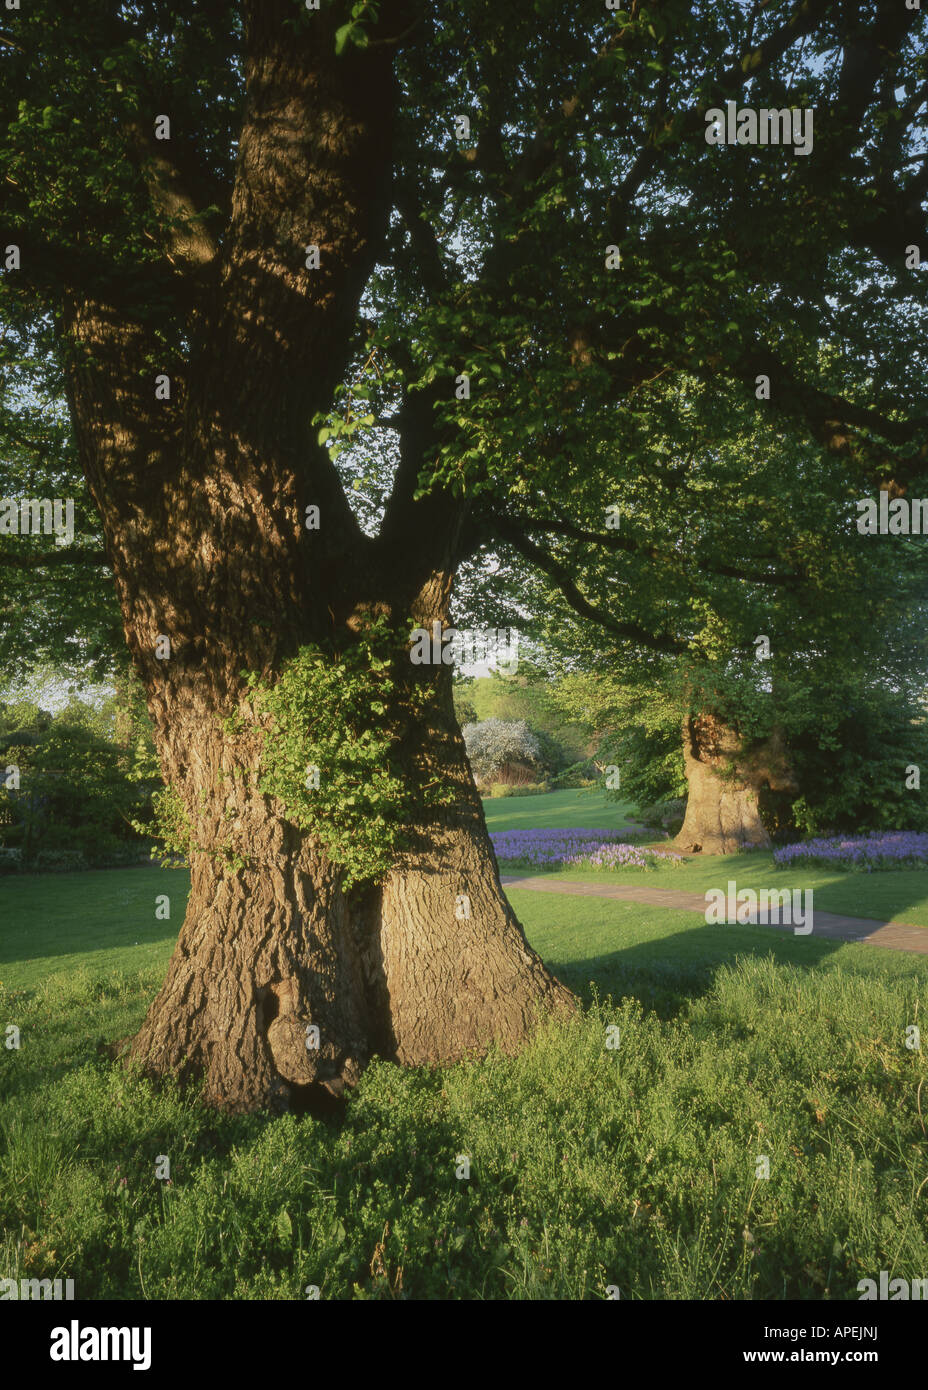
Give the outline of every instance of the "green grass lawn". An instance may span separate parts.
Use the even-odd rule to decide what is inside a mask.
[[[303,1298],[308,1284],[335,1298],[585,1298],[616,1284],[624,1298],[857,1299],[857,1281],[880,1273],[920,1279],[928,1268],[928,1169],[918,1090],[926,1075],[925,1052],[905,1048],[905,1028],[924,1014],[928,960],[745,927],[707,927],[699,914],[515,891],[512,897],[531,941],[584,1002],[570,1026],[545,1025],[525,1052],[428,1072],[372,1063],[341,1120],[219,1116],[169,1088],[155,1089],[105,1060],[97,1045],[136,1028],[164,973],[182,913],[188,878],[182,870],[126,870],[0,880],[0,1023],[21,1028],[21,1048],[0,1050],[0,1277],[72,1277],[77,1298]],[[166,1153],[172,1162],[171,1186],[154,1178],[155,1159]],[[171,897],[171,922],[155,920],[155,897]],[[470,1180],[454,1176],[460,1153],[472,1160]],[[761,1155],[770,1161],[770,1179],[755,1176]]]
[[[183,919],[189,887],[189,871],[154,868],[99,870],[69,874],[25,875],[0,879],[0,979],[9,989],[36,989],[53,973],[88,970],[98,977],[110,972],[163,972]],[[156,920],[156,900],[166,894],[169,898],[170,920]]]
[[[593,787],[520,797],[487,798],[482,801],[488,827],[491,832],[527,828],[570,828],[618,829],[628,824],[634,813],[632,802],[607,800],[603,789]]]

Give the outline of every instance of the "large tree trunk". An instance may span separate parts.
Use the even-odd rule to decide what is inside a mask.
[[[729,854],[753,847],[769,847],[770,841],[761,816],[760,799],[763,789],[795,790],[781,735],[777,731],[767,740],[747,747],[735,730],[714,715],[685,716],[683,727],[683,752],[688,794],[684,823],[674,843],[684,853]]]
[[[366,49],[334,55],[335,6],[294,29],[290,0],[253,0],[244,6],[246,99],[228,227],[219,248],[195,218],[172,236],[170,255],[123,277],[105,272],[64,305],[60,321],[72,417],[83,467],[101,514],[134,665],[145,687],[162,769],[193,834],[192,893],[167,978],[130,1050],[151,1074],[202,1077],[211,1103],[236,1110],[292,1105],[353,1082],[374,1050],[409,1064],[453,1061],[496,1040],[511,1049],[528,1037],[537,1015],[571,1007],[571,998],[529,949],[505,898],[452,709],[448,669],[407,666],[406,683],[424,683],[426,698],[389,711],[399,759],[415,785],[436,777],[455,790],[454,804],[412,816],[407,847],[386,876],[350,888],[319,837],[300,831],[280,803],[258,789],[262,731],[248,718],[246,671],[270,686],[301,647],[345,649],[371,612],[411,628],[446,619],[467,508],[448,496],[416,497],[416,480],[433,436],[430,401],[407,401],[396,486],[378,539],[363,535],[316,429],[354,350],[357,301],[389,222],[394,44],[386,30]],[[163,151],[147,168],[156,205],[184,213],[183,182]],[[408,29],[410,12],[395,2],[383,5],[379,24]],[[170,398],[154,391],[157,373],[171,377]],[[303,525],[309,504],[319,507],[319,530]],[[320,249],[319,268],[306,266],[308,245]]]

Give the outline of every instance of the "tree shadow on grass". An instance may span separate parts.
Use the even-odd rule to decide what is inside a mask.
[[[134,951],[138,945],[173,944],[177,940],[189,891],[189,874],[183,870],[130,869],[89,870],[79,873],[11,876],[0,881],[0,920],[0,966],[26,966],[34,960],[120,950]],[[156,898],[162,894],[169,896],[171,916],[166,922],[155,918]]]
[[[734,964],[737,957],[773,958],[774,962],[815,970],[841,948],[856,952],[865,950],[869,958],[877,948],[867,948],[839,940],[793,935],[792,931],[770,927],[708,926],[693,928],[604,954],[566,962],[546,956],[546,961],[562,981],[586,1003],[591,1001],[593,985],[601,996],[633,996],[664,1019],[675,1015],[692,999],[708,992],[720,967]],[[928,977],[928,960],[922,967]]]

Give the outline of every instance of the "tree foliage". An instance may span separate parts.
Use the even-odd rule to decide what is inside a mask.
[[[169,548],[159,484],[215,399],[217,342],[226,345],[234,401],[272,390],[289,435],[280,478],[299,472],[299,494],[327,498],[324,556],[295,579],[309,594],[320,573],[341,575],[340,618],[399,556],[417,577],[440,557],[453,572],[488,550],[514,555],[615,642],[687,661],[691,698],[716,698],[748,729],[761,728],[771,706],[745,658],[752,635],[773,627],[782,687],[810,701],[808,674],[845,614],[847,647],[883,621],[876,606],[846,608],[875,570],[833,535],[847,532],[847,503],[863,486],[915,487],[925,471],[924,359],[925,277],[907,250],[925,242],[925,15],[898,3],[737,5],[537,3],[504,13],[487,0],[360,7],[335,0],[316,15],[294,2],[116,6],[97,0],[72,11],[38,0],[4,21],[1,168],[6,194],[4,241],[18,245],[22,263],[1,275],[4,493],[33,489],[37,459],[51,455],[63,470],[53,485],[80,501],[79,541],[67,555],[44,542],[0,537],[5,649],[15,660],[67,652],[101,671],[115,649],[115,605],[102,547],[121,556],[124,593],[135,547]],[[282,32],[294,56],[326,48],[329,64],[372,76],[391,63],[396,96],[358,221],[367,230],[318,295],[305,289],[302,184],[294,174],[271,218],[254,202],[241,140],[261,142],[253,101]],[[91,360],[73,332],[78,302],[104,303],[140,348],[126,366],[126,401],[160,370],[178,384],[155,461],[144,474],[105,465],[62,424]],[[706,146],[706,111],[727,101],[815,110],[815,151]],[[279,315],[289,327],[258,367],[222,314]],[[128,433],[143,458],[154,448],[132,403]],[[200,578],[176,567],[191,613]],[[320,333],[329,343],[326,369],[308,368]],[[292,657],[306,637],[288,624],[280,648]],[[794,536],[781,523],[801,496],[803,523]],[[108,513],[104,536],[89,514],[89,496]],[[271,599],[253,617],[256,629],[274,626]],[[171,140],[153,138],[160,112],[170,116]],[[603,530],[608,506],[622,513],[622,530]],[[314,641],[335,636],[314,608]],[[75,467],[79,451],[90,482],[80,497]],[[772,383],[769,402],[754,395],[761,373]],[[489,602],[511,604],[505,576]],[[220,526],[208,507],[191,528]],[[187,460],[192,494],[204,466]]]
[[[5,775],[14,767],[17,785],[5,785],[12,780],[7,774],[0,782],[0,842],[4,847],[21,850],[23,867],[32,867],[42,855],[54,851],[75,852],[83,863],[92,866],[137,862],[144,845],[136,833],[134,823],[144,813],[157,782],[132,780],[125,752],[88,725],[92,722],[75,706],[55,718],[42,710],[0,707],[0,757]]]

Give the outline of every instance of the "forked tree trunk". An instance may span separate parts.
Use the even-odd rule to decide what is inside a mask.
[[[775,790],[795,790],[782,739],[778,732],[762,742],[747,747],[735,730],[714,715],[686,716],[683,727],[683,752],[688,794],[684,823],[674,843],[684,853],[729,854],[751,847],[769,847],[770,841],[761,816],[760,797],[765,786]]]
[[[281,804],[256,790],[261,744],[254,726],[233,734],[228,716],[246,711],[246,670],[270,684],[300,647],[349,642],[368,611],[413,628],[446,619],[453,575],[462,555],[466,505],[438,492],[419,499],[416,482],[434,447],[432,403],[421,392],[405,401],[397,480],[377,539],[363,535],[318,432],[355,348],[357,303],[390,225],[395,46],[412,16],[397,0],[382,5],[374,42],[335,56],[338,14],[334,6],[295,26],[291,0],[246,4],[243,65],[247,90],[231,206],[221,246],[192,215],[181,173],[163,150],[145,166],[155,206],[167,211],[167,254],[158,262],[102,269],[94,285],[75,286],[58,322],[80,459],[102,518],[133,662],[143,683],[164,777],[181,802],[197,843],[186,916],[165,982],[129,1051],[151,1074],[203,1077],[208,1101],[235,1110],[295,1104],[302,1088],[350,1085],[374,1050],[409,1064],[453,1061],[496,1040],[510,1049],[527,1039],[536,1016],[571,1007],[571,997],[530,950],[506,901],[452,711],[449,670],[423,669],[426,713],[407,714],[397,752],[413,779],[426,770],[457,790],[456,803],[409,826],[412,842],[385,880],[348,890],[320,841],[290,823]],[[318,528],[309,527],[308,506],[318,508]]]

